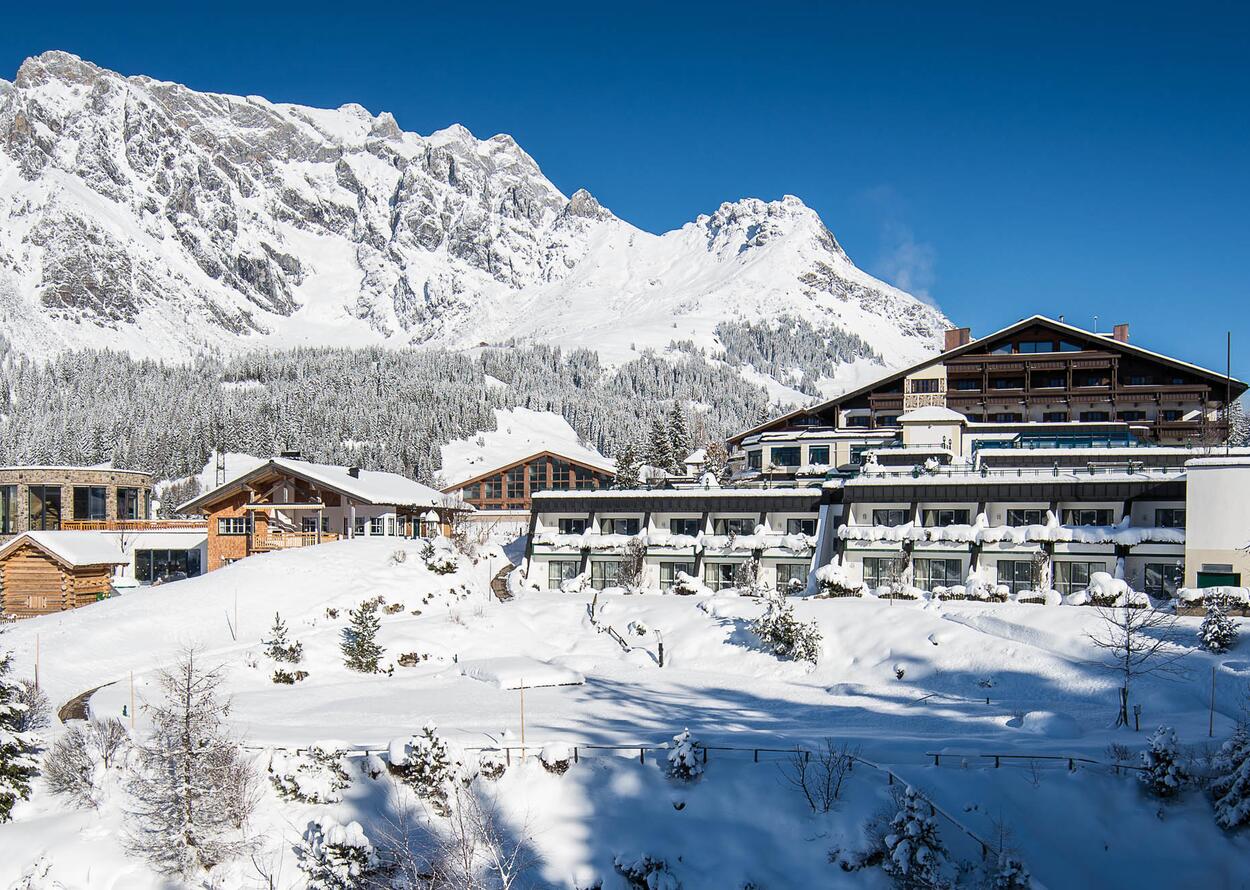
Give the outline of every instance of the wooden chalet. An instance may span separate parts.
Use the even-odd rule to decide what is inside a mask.
[[[0,598],[4,613],[21,618],[53,613],[97,602],[111,594],[114,570],[130,561],[109,536],[87,531],[28,531],[12,539],[0,549]]]
[[[202,513],[208,521],[207,559],[203,570],[210,571],[253,554],[312,545],[357,537],[424,537],[450,533],[455,514],[472,509],[427,486],[397,474],[336,465],[319,464],[291,457],[272,459],[178,507],[178,513]]]
[[[896,430],[901,414],[932,405],[947,407],[965,416],[970,423],[1063,428],[1074,433],[1072,425],[1115,424],[1127,435],[1154,444],[1191,445],[1222,441],[1228,433],[1224,409],[1246,391],[1247,383],[1128,343],[1128,325],[1116,325],[1110,334],[1093,333],[1050,318],[1033,316],[982,338],[972,339],[968,327],[946,331],[945,352],[823,403],[794,411],[737,434],[728,441],[737,448],[763,434],[820,430]]]
[[[547,449],[492,468],[444,487],[443,491],[480,511],[514,511],[526,513],[530,510],[532,494],[541,491],[590,491],[608,487],[615,478],[614,464],[606,458],[594,463],[584,458],[574,458]]]

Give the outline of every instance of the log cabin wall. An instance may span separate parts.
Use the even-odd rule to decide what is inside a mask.
[[[57,612],[86,605],[110,595],[113,566],[103,565],[71,567],[64,565],[49,554],[33,544],[24,544],[5,556],[0,562],[0,586],[2,590],[3,612],[21,618]]]

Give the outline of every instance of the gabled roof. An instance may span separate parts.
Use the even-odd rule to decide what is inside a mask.
[[[179,506],[176,510],[181,513],[197,511],[273,470],[324,487],[366,504],[423,508],[445,506],[445,496],[434,489],[398,474],[360,469],[357,476],[351,476],[347,466],[320,464],[291,458],[273,458],[251,470]]]
[[[917,422],[938,423],[967,423],[967,416],[944,406],[932,405],[920,407],[897,417],[899,423]]]
[[[570,463],[574,466],[610,475],[615,475],[615,463],[607,458],[593,463],[583,458],[575,458],[550,450],[542,450],[510,462],[489,468],[474,476],[448,485],[442,490],[447,493],[453,492],[518,466],[540,458],[553,458]]]
[[[107,533],[91,531],[26,531],[0,548],[0,559],[26,544],[32,544],[66,566],[73,567],[101,565],[123,565],[129,563],[129,559],[115,543],[115,536]]]
[[[999,330],[890,374],[885,375],[870,383],[818,404],[794,410],[735,435],[728,440],[735,443],[753,434],[764,431],[791,418],[819,413],[920,370],[981,348],[995,340],[1010,336],[1031,325],[1038,324],[1050,327],[1058,332],[1086,339],[1095,338],[1101,346],[1152,360],[1210,378],[1214,382],[1222,383],[1227,379],[1224,374],[1173,358],[1123,341],[1085,330],[1039,314],[1035,314]],[[1231,381],[1235,399],[1245,392],[1248,385],[1233,377]]]

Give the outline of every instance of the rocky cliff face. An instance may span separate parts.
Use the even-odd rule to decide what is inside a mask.
[[[46,354],[75,346],[110,345],[143,355],[177,359],[195,351],[302,344],[461,345],[515,336],[538,340],[570,337],[609,351],[685,338],[714,346],[709,326],[726,317],[767,318],[785,311],[855,330],[881,350],[905,359],[935,348],[944,322],[939,312],[857,270],[815,214],[796,199],[733,202],[663,237],[645,233],[616,218],[583,189],[568,199],[546,179],[533,159],[505,134],[481,141],[459,125],[423,137],[402,131],[390,114],[372,115],[357,104],[323,110],[192,91],[180,85],[112,73],[68,54],[53,51],[25,61],[12,84],[0,81],[0,328],[24,352]]]

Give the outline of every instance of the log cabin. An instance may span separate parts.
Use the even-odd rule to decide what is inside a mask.
[[[0,547],[0,596],[5,614],[23,618],[76,608],[104,599],[112,592],[111,581],[116,567],[129,563],[129,558],[107,536],[88,531],[27,531]]]

